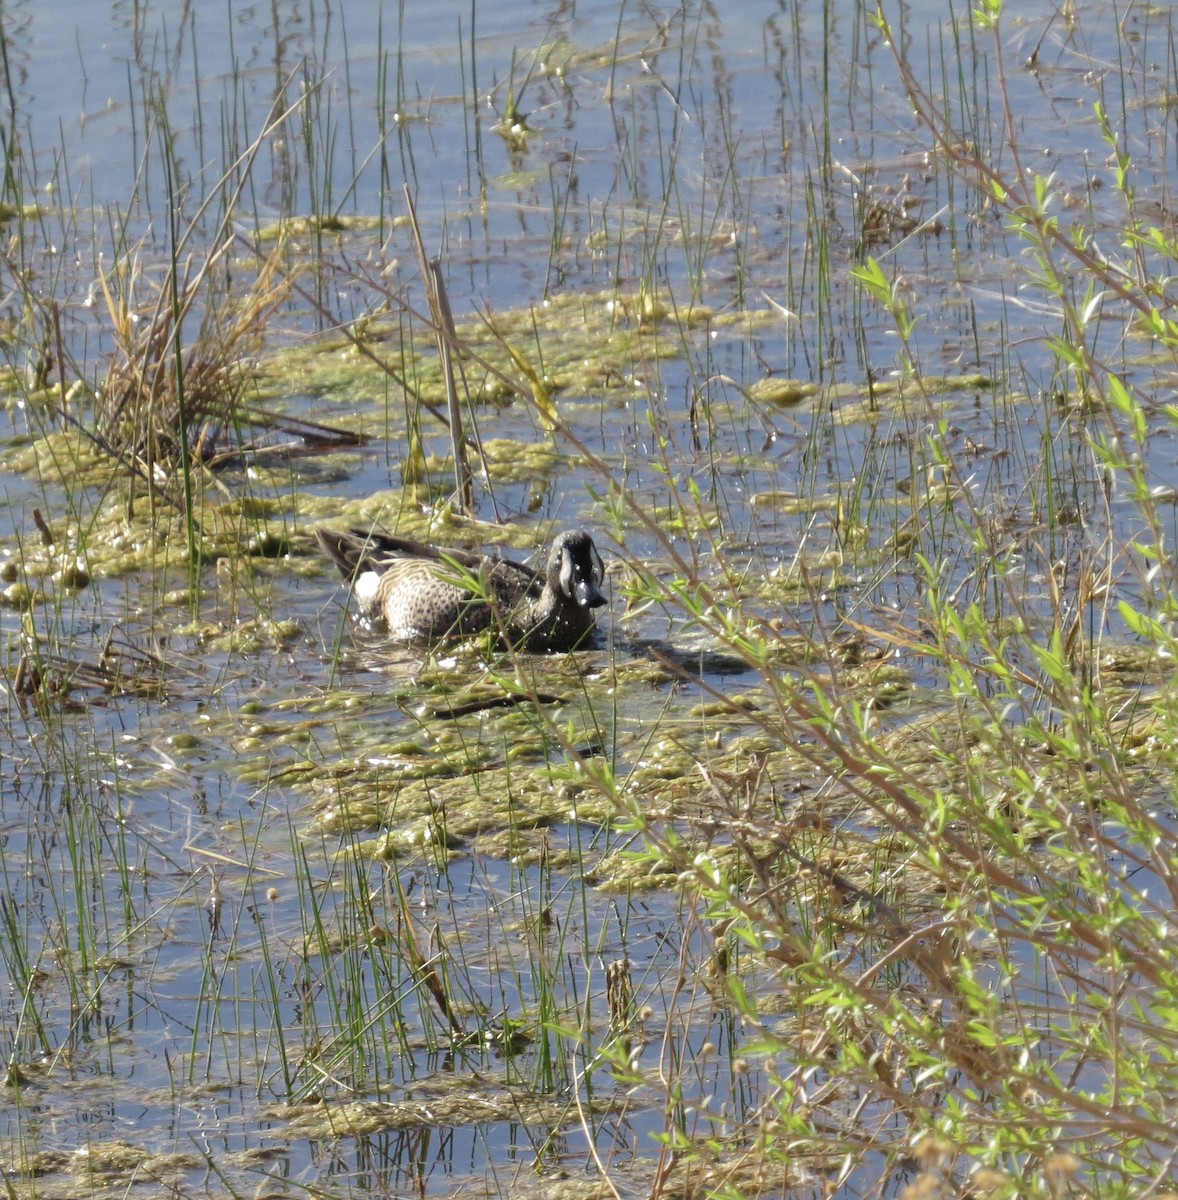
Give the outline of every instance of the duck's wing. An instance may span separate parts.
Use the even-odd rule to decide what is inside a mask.
[[[383,560],[389,562],[412,558],[454,566],[475,576],[487,571],[497,583],[519,589],[530,590],[533,584],[543,587],[544,576],[542,571],[494,553],[486,554],[454,547],[438,546],[394,535],[369,533],[355,529],[349,532],[355,538],[365,538],[371,548],[369,552],[379,563]]]
[[[383,572],[396,563],[411,561],[455,566],[476,576],[487,570],[498,585],[524,594],[538,594],[544,584],[544,573],[532,567],[497,555],[486,555],[458,548],[441,547],[379,531],[356,528],[341,532],[320,526],[315,529],[315,536],[321,548],[339,567],[344,576],[350,579],[362,569]]]

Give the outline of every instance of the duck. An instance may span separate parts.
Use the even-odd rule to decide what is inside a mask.
[[[492,629],[509,648],[537,652],[564,652],[582,645],[593,628],[596,610],[608,602],[600,590],[604,580],[604,564],[590,535],[581,529],[563,532],[553,540],[543,570],[496,555],[431,545],[376,530],[352,528],[342,532],[321,525],[314,530],[318,545],[349,581],[364,617],[383,622],[392,636],[408,642],[427,643],[470,636]]]

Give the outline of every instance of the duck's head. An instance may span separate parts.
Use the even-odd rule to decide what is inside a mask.
[[[547,565],[548,583],[561,594],[583,608],[595,608],[606,604],[607,600],[600,590],[604,577],[604,564],[590,536],[582,530],[564,532],[553,541]]]

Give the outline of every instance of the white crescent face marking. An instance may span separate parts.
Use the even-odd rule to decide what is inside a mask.
[[[561,591],[567,597],[573,597],[574,571],[574,563],[570,553],[566,547],[562,552],[559,578]]]

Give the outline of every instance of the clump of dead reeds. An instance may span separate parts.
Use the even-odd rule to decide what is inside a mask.
[[[225,249],[206,258],[167,265],[159,281],[137,256],[124,258],[99,281],[115,345],[107,374],[98,392],[96,431],[105,444],[153,478],[174,472],[185,460],[207,462],[226,448],[226,435],[240,427],[240,409],[252,379],[268,319],[288,301],[292,277],[281,268],[279,250],[262,259],[236,296],[231,290],[239,275],[227,267]]]

